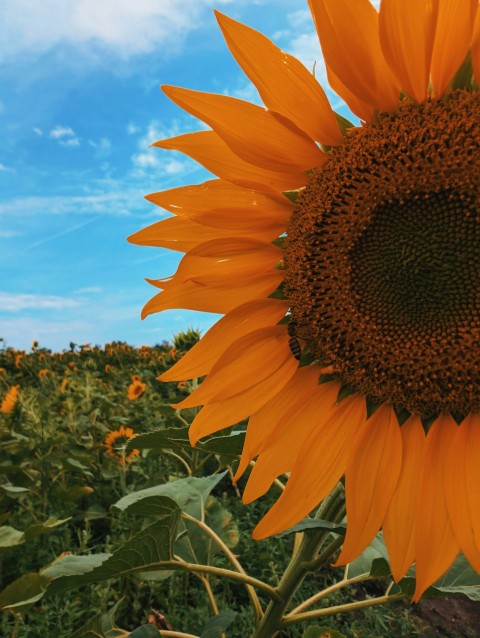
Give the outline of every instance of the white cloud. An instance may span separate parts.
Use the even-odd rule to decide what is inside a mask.
[[[59,44],[66,43],[83,49],[86,53],[96,46],[124,59],[136,54],[146,53],[168,44],[174,45],[189,31],[196,28],[209,8],[230,2],[227,0],[132,0],[31,0],[2,0],[0,7],[0,60],[22,52],[33,54],[45,52]]]
[[[38,136],[42,136],[43,134],[43,133],[42,129],[38,128],[39,127],[34,127],[33,129],[34,133]]]
[[[89,140],[89,145],[95,149],[95,156],[100,159],[105,158],[109,156],[111,152],[112,146],[110,139],[106,138],[101,138],[99,141]]]
[[[15,170],[1,163],[0,164],[0,172],[7,172],[14,173],[15,171]]]
[[[71,308],[76,307],[80,304],[79,300],[67,297],[48,295],[18,293],[4,292],[0,291],[0,307],[2,311],[15,312],[31,309],[39,310],[48,309],[61,310],[67,308]]]
[[[0,238],[6,238],[6,239],[18,236],[20,235],[20,233],[16,231],[6,230],[1,230],[0,228]]]
[[[74,132],[72,128],[58,125],[51,129],[49,133],[50,138],[57,140],[62,146],[71,147],[77,147],[80,145],[80,141]]]
[[[130,135],[135,134],[141,131],[141,128],[133,123],[129,123],[126,129],[128,134]]]

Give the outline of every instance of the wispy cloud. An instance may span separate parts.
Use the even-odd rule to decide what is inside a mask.
[[[0,172],[7,172],[14,173],[15,171],[14,169],[7,166],[1,163],[0,164]]]
[[[2,0],[0,7],[0,24],[9,26],[0,30],[0,60],[19,53],[36,54],[47,51],[62,42],[78,48],[79,52],[91,56],[94,49],[107,51],[117,57],[126,59],[133,55],[147,53],[166,45],[175,46],[184,35],[196,28],[208,9],[219,4],[225,4],[230,0],[162,0],[156,3],[149,0],[75,0],[50,0],[46,2],[34,2],[30,0]],[[97,62],[103,62],[100,55]]]
[[[17,236],[21,235],[20,234],[19,232],[10,230],[6,230],[0,229],[0,238],[11,238]]]
[[[86,226],[101,218],[97,216],[81,223],[77,224],[57,233],[50,235],[39,240],[31,244],[24,249],[29,250],[33,248],[51,241],[69,234]]]
[[[98,293],[102,292],[102,288],[99,286],[88,286],[90,287],[85,287],[78,289],[74,291],[74,294],[81,294]]]
[[[16,312],[28,309],[33,309],[37,310],[50,309],[60,310],[79,306],[81,302],[77,299],[66,297],[50,295],[28,294],[20,293],[4,292],[0,291],[0,306],[3,312]]]
[[[80,145],[80,139],[77,137],[72,128],[58,125],[51,129],[49,133],[50,138],[57,140],[61,145],[68,147],[76,147]]]

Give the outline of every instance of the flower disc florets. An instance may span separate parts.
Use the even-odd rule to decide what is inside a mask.
[[[286,293],[299,334],[322,364],[335,366],[342,381],[376,402],[389,402],[425,417],[447,412],[463,415],[480,409],[480,94],[457,90],[440,99],[418,104],[405,101],[394,113],[380,113],[375,120],[351,132],[344,146],[333,149],[326,166],[312,172],[310,183],[302,193],[288,230],[286,254]]]

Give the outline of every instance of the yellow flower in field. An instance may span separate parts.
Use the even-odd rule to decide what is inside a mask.
[[[128,391],[127,395],[129,400],[134,400],[141,396],[145,392],[146,388],[146,384],[141,382],[138,377],[134,378],[136,375],[132,378],[132,384],[128,387]]]
[[[117,459],[122,464],[131,462],[133,458],[139,455],[139,450],[137,449],[132,450],[127,456],[124,453],[128,441],[136,436],[133,429],[128,427],[126,428],[122,426],[117,430],[109,432],[104,441],[106,449],[106,453],[113,458]]]
[[[38,378],[41,379],[48,375],[50,371],[47,369],[40,369],[38,373]]]
[[[297,523],[324,499],[344,474],[348,527],[338,565],[355,560],[382,526],[394,578],[398,581],[416,560],[417,585],[415,599],[451,566],[460,549],[480,573],[480,317],[480,213],[478,187],[480,179],[480,12],[477,0],[382,0],[379,14],[368,0],[308,0],[325,58],[329,83],[361,121],[355,128],[333,111],[321,86],[303,65],[256,31],[217,12],[217,17],[229,49],[257,89],[267,109],[230,97],[168,86],[163,89],[174,102],[212,128],[156,142],[159,148],[181,151],[202,164],[219,179],[149,195],[150,200],[175,215],[131,236],[132,243],[172,248],[186,253],[174,276],[150,282],[161,291],[144,307],[143,316],[170,308],[186,308],[225,315],[161,380],[182,380],[206,375],[206,380],[176,408],[203,406],[189,429],[192,442],[251,416],[237,479],[256,457],[243,499],[248,503],[265,493],[277,476],[290,472],[285,491],[255,529],[255,539],[275,534]]]
[[[61,383],[60,390],[62,393],[65,392],[66,389],[68,385],[68,380],[64,378]]]
[[[5,375],[7,374],[7,372],[5,368],[1,367],[0,368],[0,374]]]
[[[7,414],[10,414],[13,410],[17,401],[20,385],[15,385],[10,388],[7,392],[1,403],[0,408],[0,412]]]
[[[22,361],[24,355],[22,353],[18,353],[15,357],[15,367],[20,368],[20,367],[21,359]]]

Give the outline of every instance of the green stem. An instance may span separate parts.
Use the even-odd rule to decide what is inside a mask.
[[[317,602],[322,599],[341,589],[357,583],[372,580],[371,576],[365,574],[349,579],[343,579],[326,588],[304,601],[290,612],[285,618],[298,614]]]
[[[12,630],[11,637],[9,638],[16,638],[17,636],[20,625],[21,619],[22,618],[20,613],[15,613],[14,617],[15,619],[14,626]]]
[[[163,638],[199,638],[199,636],[194,635],[181,632],[166,630],[159,630],[160,636]]]
[[[309,621],[328,616],[340,613],[350,613],[362,609],[407,598],[406,594],[400,593],[392,596],[386,595],[376,598],[340,605],[330,607],[285,617],[282,623],[282,627],[295,623]]]
[[[263,617],[254,633],[252,638],[274,638],[278,636],[283,624],[285,612],[290,602],[306,576],[314,568],[318,568],[319,564],[327,561],[337,549],[338,538],[332,543],[318,556],[318,552],[331,532],[323,529],[307,529],[303,534],[303,538],[297,551],[293,556],[276,590],[282,600],[272,600],[268,606]],[[337,521],[343,514],[344,503],[343,492],[343,486],[339,483],[324,501],[318,510],[316,518],[329,521]]]

